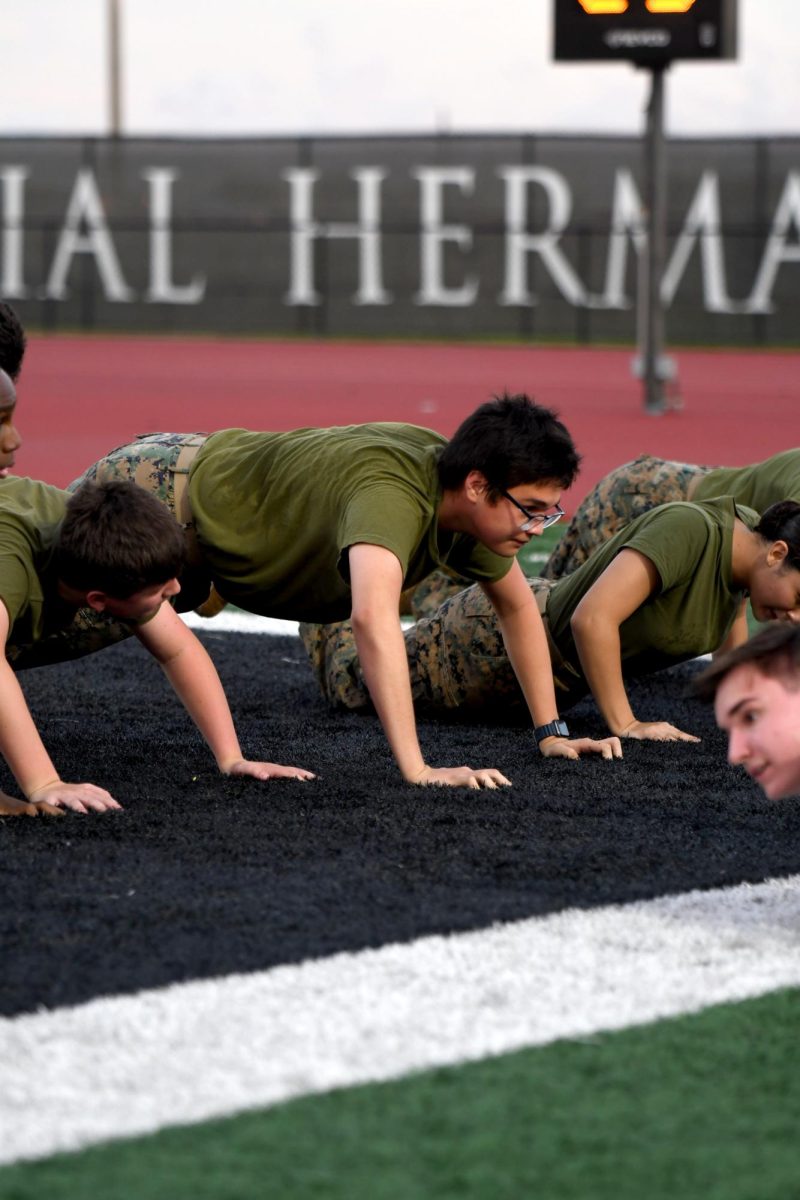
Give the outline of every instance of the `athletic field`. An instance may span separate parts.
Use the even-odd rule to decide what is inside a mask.
[[[62,486],[114,446],[141,432],[209,430],[232,427],[276,429],[382,420],[421,423],[449,435],[468,413],[496,392],[524,392],[561,413],[585,458],[582,473],[566,501],[573,504],[607,471],[640,453],[730,465],[758,460],[800,441],[800,354],[788,352],[681,351],[677,356],[683,410],[655,417],[643,413],[640,383],[631,374],[632,351],[619,349],[413,344],[340,343],[53,336],[33,339],[20,388],[19,421],[28,441],[18,461],[20,471]]]
[[[696,663],[630,687],[636,716],[667,719],[703,737],[699,745],[626,744],[622,762],[541,760],[524,728],[421,720],[420,737],[431,761],[501,767],[515,786],[495,792],[417,790],[400,783],[374,717],[330,715],[317,694],[296,635],[229,631],[222,617],[203,624],[201,635],[222,675],[246,755],[301,763],[319,774],[315,782],[269,784],[223,779],[154,662],[130,642],[78,662],[20,675],[48,749],[65,778],[89,779],[114,791],[125,811],[102,816],[0,820],[3,891],[0,987],[0,1196],[5,1200],[240,1200],[309,1197],[337,1200],[519,1200],[784,1200],[800,1194],[797,1045],[800,986],[800,800],[769,803],[741,772],[729,768],[709,710],[686,694]],[[697,462],[746,463],[800,442],[800,374],[796,355],[681,353],[684,410],[645,417],[626,351],[374,345],[33,339],[20,385],[18,471],[65,483],[111,446],[153,429],[263,428],[376,419],[413,420],[450,432],[467,411],[499,389],[524,390],[561,411],[586,459],[568,508],[607,470],[644,450]],[[595,706],[585,701],[569,715],[575,733],[600,734]]]

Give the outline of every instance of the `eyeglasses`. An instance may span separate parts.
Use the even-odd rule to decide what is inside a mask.
[[[557,504],[555,512],[545,514],[532,512],[526,508],[507,491],[499,489],[501,495],[508,500],[523,513],[526,519],[519,527],[521,531],[528,532],[533,528],[539,527],[544,530],[552,526],[565,515],[565,511]]]

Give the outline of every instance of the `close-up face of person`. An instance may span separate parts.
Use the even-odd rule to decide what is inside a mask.
[[[782,675],[768,676],[751,663],[743,663],[730,671],[721,681],[715,697],[715,714],[718,725],[729,736],[728,759],[732,765],[741,765],[761,787],[770,799],[780,799],[800,793],[800,678],[791,681]]]
[[[751,581],[750,594],[750,601],[755,619],[760,622],[775,620],[790,620],[800,623],[800,570],[780,564],[758,566]]]
[[[149,587],[136,592],[124,599],[120,599],[104,596],[103,611],[112,617],[129,621],[142,621],[152,617],[157,613],[163,603],[180,592],[180,583],[174,578],[164,583]]]
[[[14,385],[10,378],[4,371],[0,371],[0,480],[7,477],[15,463],[15,453],[23,443],[14,423],[15,410],[17,397]]]
[[[562,488],[556,481],[547,480],[526,484],[517,485],[506,490],[494,501],[485,494],[475,516],[475,536],[485,545],[498,554],[508,557],[513,556],[534,537],[542,533],[545,522],[537,518],[548,516],[558,509]]]

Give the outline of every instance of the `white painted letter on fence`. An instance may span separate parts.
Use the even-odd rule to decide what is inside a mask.
[[[475,302],[479,286],[477,279],[472,275],[458,288],[447,288],[444,282],[443,246],[447,242],[452,242],[464,251],[471,249],[473,240],[472,232],[467,226],[459,224],[443,225],[443,190],[446,185],[454,185],[469,196],[474,192],[475,172],[471,167],[450,167],[446,168],[420,168],[412,172],[421,184],[421,233],[420,290],[413,300],[418,305],[469,306]]]
[[[66,281],[74,256],[79,253],[90,254],[94,256],[107,300],[122,302],[134,300],[134,293],[125,282],[112,240],[93,172],[88,168],[81,168],[78,172],[68,207],[64,226],[60,234],[45,291],[48,299],[63,299],[67,297]],[[87,229],[81,233],[82,225]]]

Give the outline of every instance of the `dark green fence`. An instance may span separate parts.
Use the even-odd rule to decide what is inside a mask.
[[[619,137],[445,136],[197,140],[62,138],[0,139],[0,291],[31,327],[139,331],[187,331],[282,335],[482,337],[632,342],[636,332],[636,278],[642,251],[642,151],[639,139]],[[724,344],[796,344],[800,287],[800,138],[673,139],[669,142],[668,255],[663,287],[670,341]]]

